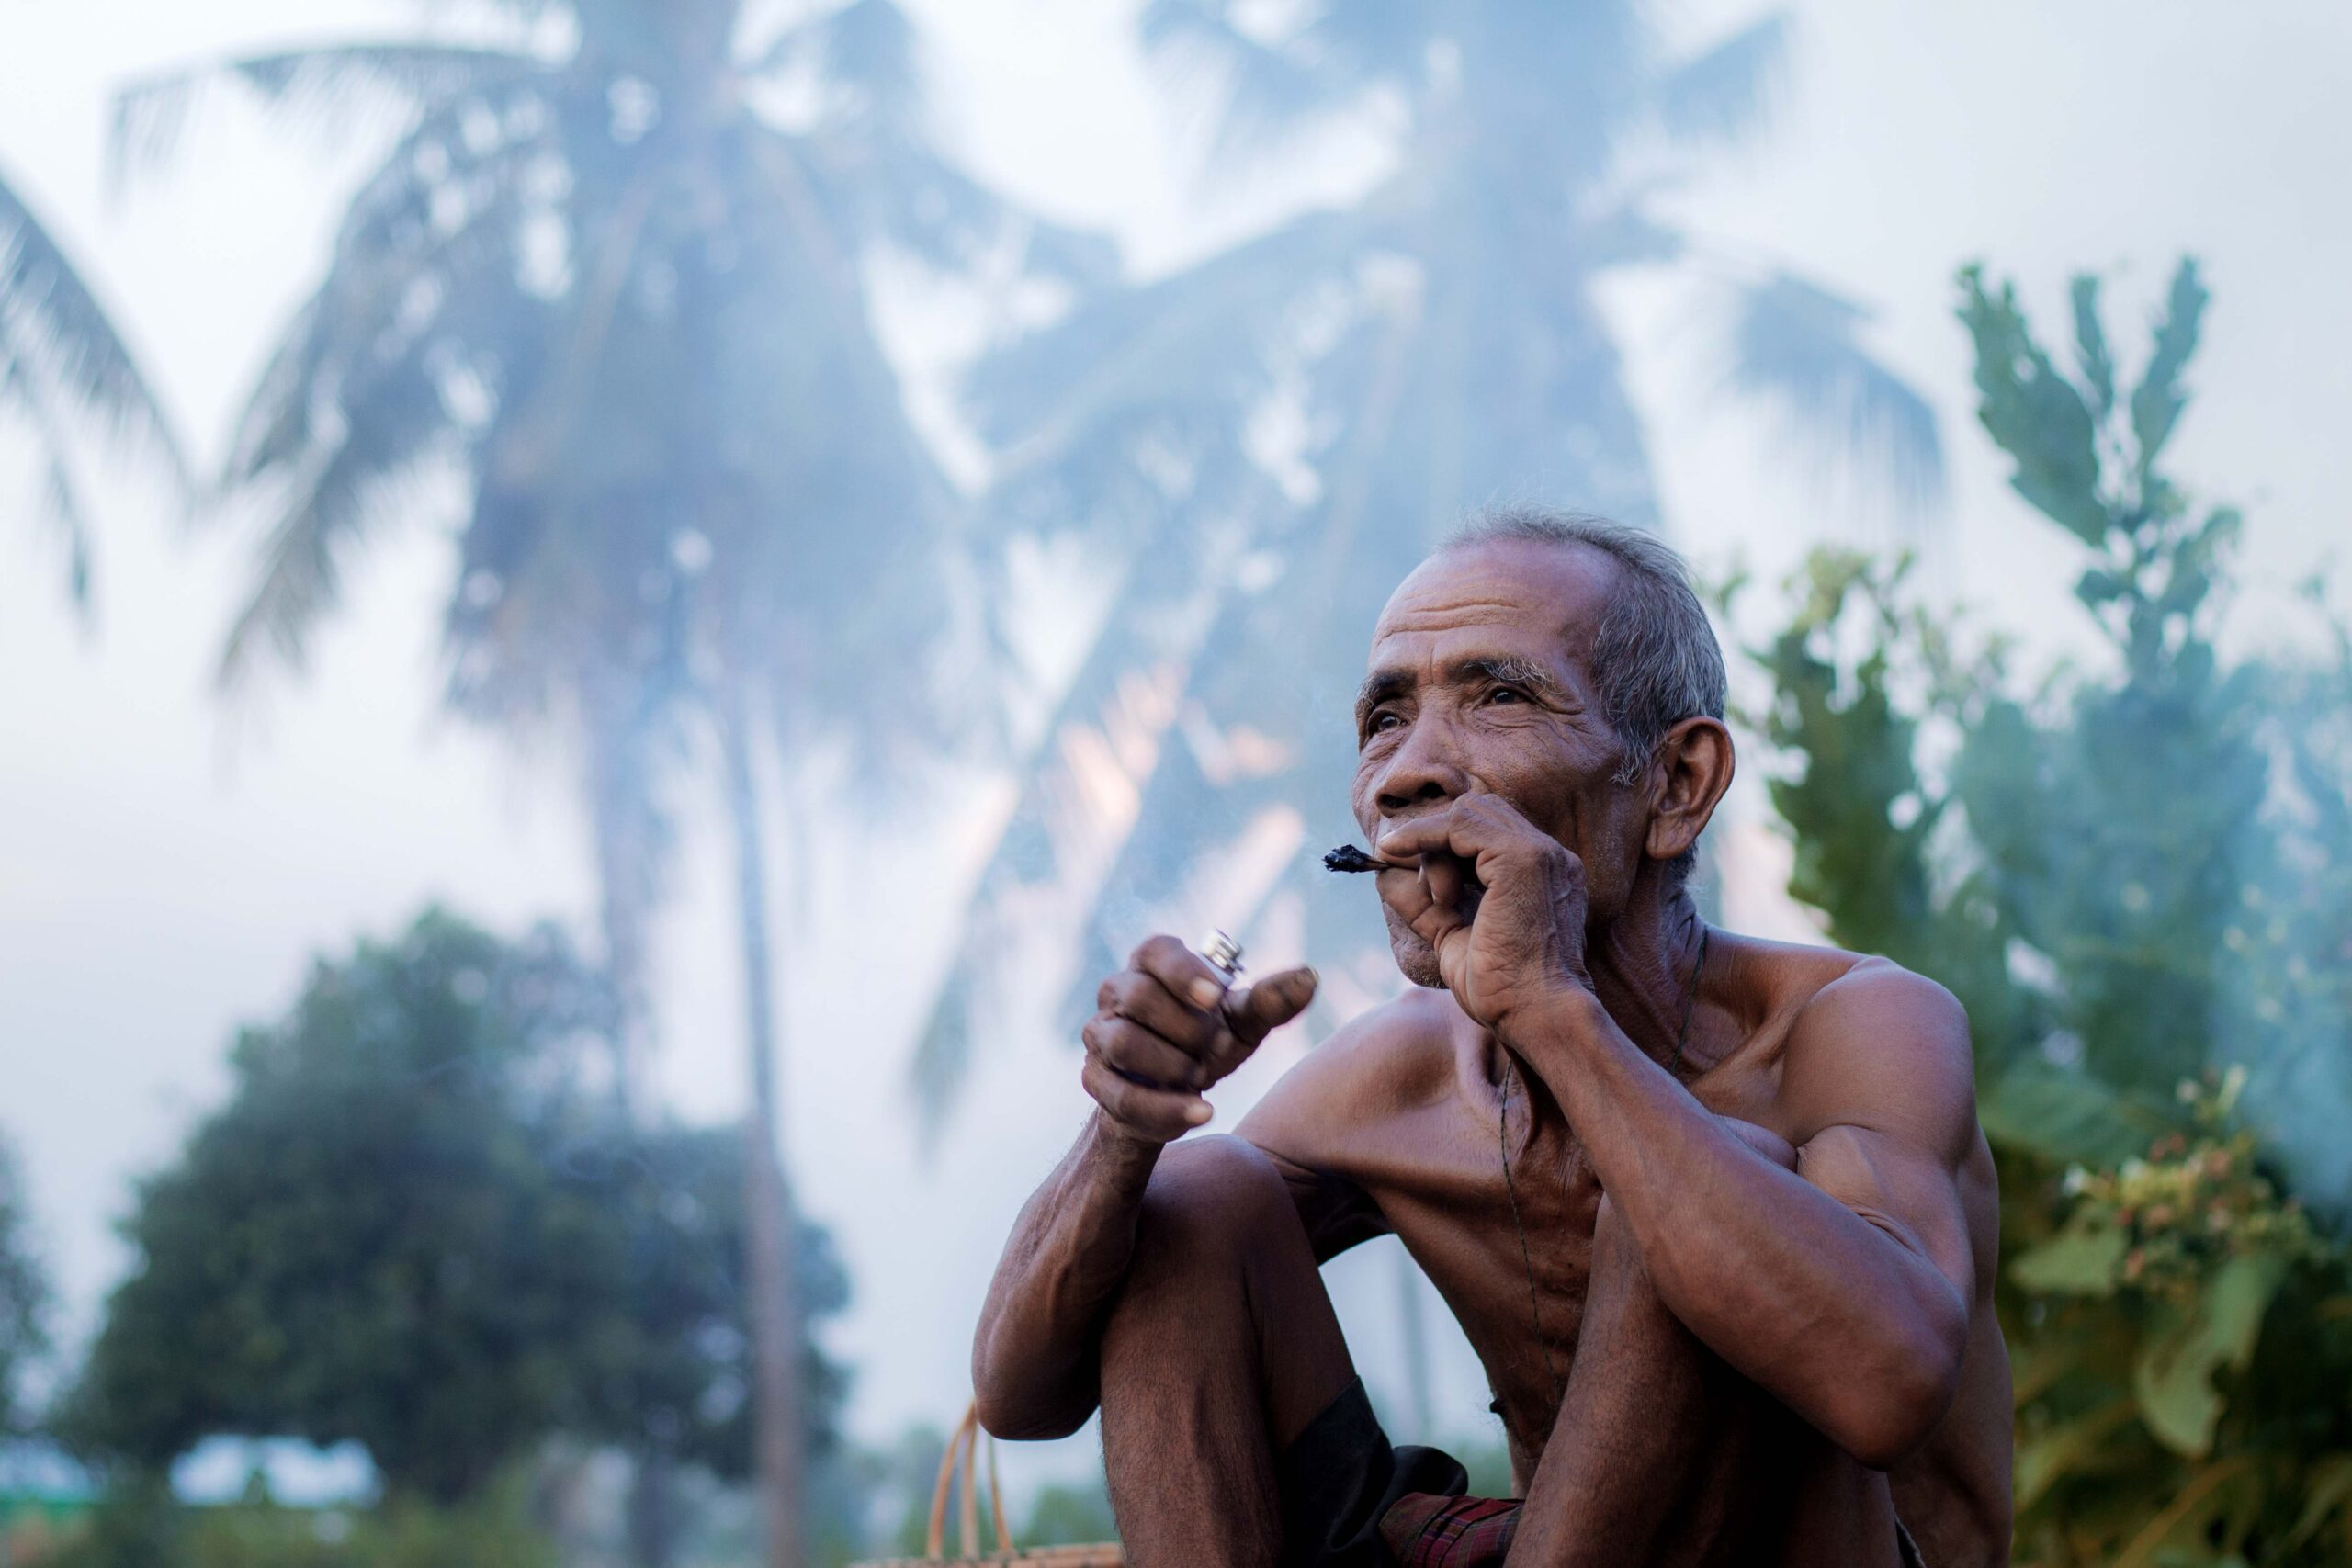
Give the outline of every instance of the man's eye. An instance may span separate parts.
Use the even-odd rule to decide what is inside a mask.
[[[1498,686],[1490,693],[1488,701],[1493,702],[1522,702],[1526,700],[1525,694],[1516,689],[1505,686]]]
[[[1367,727],[1367,733],[1381,733],[1394,728],[1401,723],[1400,716],[1392,711],[1385,711],[1374,714]]]

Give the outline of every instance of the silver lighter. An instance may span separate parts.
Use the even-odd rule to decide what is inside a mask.
[[[1208,964],[1221,974],[1229,987],[1237,980],[1241,971],[1242,946],[1222,930],[1213,930],[1199,945],[1199,952]]]

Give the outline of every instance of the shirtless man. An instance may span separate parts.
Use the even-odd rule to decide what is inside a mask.
[[[1310,1002],[1317,977],[1295,969],[1238,989],[1172,937],[1153,937],[1101,988],[1082,1077],[1097,1106],[1076,1145],[1022,1213],[989,1293],[974,1349],[981,1422],[1005,1438],[1067,1435],[1100,1405],[1111,1491],[1131,1561],[1150,1568],[1232,1563],[1780,1564],[1810,1568],[1987,1568],[2008,1561],[2011,1416],[2007,1359],[1991,1306],[1997,1232],[1994,1168],[1975,1118],[1966,1018],[1944,989],[1884,960],[1710,931],[1684,888],[1694,846],[1734,773],[1721,653],[1677,558],[1647,534],[1589,519],[1518,511],[1476,523],[1406,579],[1379,617],[1358,711],[1353,811],[1372,851],[1396,961],[1418,988],[1348,1024],[1283,1078],[1230,1136],[1177,1140],[1210,1118],[1202,1094]],[[1435,1450],[1391,1447],[1366,1404],[1317,1268],[1338,1251],[1394,1231],[1449,1302],[1486,1368],[1510,1443],[1519,1500],[1465,1500],[1462,1469]]]

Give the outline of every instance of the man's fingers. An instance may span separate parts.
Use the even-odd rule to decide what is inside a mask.
[[[1409,862],[1443,853],[1464,863],[1475,863],[1481,852],[1498,844],[1507,831],[1492,821],[1471,801],[1456,800],[1437,810],[1391,826],[1382,833],[1373,850],[1383,860]]]
[[[1419,865],[1419,878],[1429,891],[1430,902],[1442,910],[1460,911],[1464,905],[1464,891],[1469,880],[1467,864],[1455,854],[1442,851],[1431,851],[1421,853]]]
[[[1172,937],[1156,936],[1136,949],[1131,969],[1105,981],[1097,997],[1102,1012],[1086,1032],[1087,1044],[1122,1071],[1170,1086],[1206,1087],[1245,1060],[1269,1032],[1295,1017],[1311,1003],[1318,982],[1314,971],[1304,967],[1277,973],[1247,987],[1231,987],[1226,976]],[[1195,1071],[1178,1073],[1154,1043],[1194,1059]],[[1135,1026],[1133,1032],[1106,1026],[1123,1021]]]
[[[1314,969],[1303,966],[1271,975],[1227,995],[1222,1010],[1228,1027],[1241,1043],[1255,1046],[1272,1030],[1298,1016],[1314,999],[1320,979]]]
[[[1205,1075],[1201,1060],[1125,1018],[1098,1016],[1086,1023],[1081,1035],[1088,1048],[1122,1076],[1162,1088],[1195,1090],[1204,1086]]]
[[[1200,1008],[1172,993],[1162,980],[1143,972],[1129,970],[1107,979],[1098,993],[1098,1007],[1105,1013],[1125,1018],[1179,1048],[1197,1056],[1208,1051],[1222,1025],[1215,1010]]]
[[[1399,920],[1432,947],[1437,947],[1444,934],[1469,923],[1456,905],[1439,903],[1429,882],[1414,868],[1380,873],[1377,888],[1383,901]]]
[[[1206,1101],[1195,1094],[1150,1087],[1122,1078],[1092,1053],[1088,1054],[1081,1069],[1081,1082],[1086,1090],[1113,1120],[1139,1136],[1165,1143],[1208,1121],[1211,1113]]]
[[[1133,953],[1130,967],[1157,979],[1173,995],[1204,1010],[1216,1010],[1228,985],[1225,976],[1177,938],[1162,933],[1148,939]]]
[[[1311,968],[1300,967],[1269,976],[1254,984],[1232,989],[1223,1000],[1222,1029],[1207,1060],[1212,1081],[1222,1078],[1247,1060],[1272,1030],[1299,1015],[1312,1000],[1319,980]]]

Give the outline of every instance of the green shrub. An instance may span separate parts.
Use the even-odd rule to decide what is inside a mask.
[[[2352,1547],[2352,1256],[2342,1239],[2346,1157],[2335,1132],[2352,1101],[2352,637],[2311,597],[2327,653],[2226,658],[2213,641],[2241,518],[2231,507],[2194,507],[2160,462],[2179,418],[2207,297],[2191,264],[2176,275],[2138,386],[2120,390],[2091,277],[2073,286],[2074,376],[2060,372],[2007,288],[1963,271],[1960,315],[1973,339],[1983,424],[2013,463],[2013,487],[2083,549],[2075,593],[2104,651],[2020,690],[2002,644],[1966,645],[1951,619],[1919,607],[1903,564],[1819,551],[1792,580],[1790,624],[1751,653],[1770,694],[1747,716],[1778,753],[1770,792],[1795,849],[1792,893],[1821,912],[1840,943],[1883,953],[1950,985],[1971,1010],[1983,1116],[2001,1172],[2005,1258],[1998,1301],[2014,1362],[2018,1426],[2017,1562],[2038,1567],[2342,1563]]]

